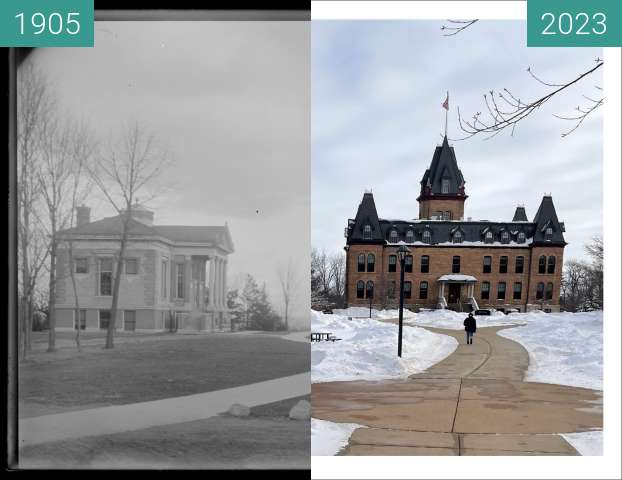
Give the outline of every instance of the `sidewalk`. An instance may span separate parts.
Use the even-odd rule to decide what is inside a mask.
[[[522,381],[529,362],[528,352],[519,344],[495,334],[501,329],[513,327],[490,327],[478,329],[472,345],[465,345],[464,332],[429,328],[434,332],[454,336],[460,344],[453,354],[426,371],[406,379],[369,382],[335,382],[312,385],[313,417],[328,421],[361,424],[372,428],[355,430],[344,453],[351,455],[577,455],[576,451],[558,434],[585,431],[602,427],[602,392],[587,389]]]
[[[21,419],[19,423],[19,434],[20,446],[34,445],[52,441],[72,439],[81,437],[102,435],[205,419],[227,411],[234,402],[252,407],[310,394],[310,373],[300,374],[238,387],[199,394],[117,406],[113,406]]]

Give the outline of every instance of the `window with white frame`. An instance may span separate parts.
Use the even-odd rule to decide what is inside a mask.
[[[517,238],[518,243],[525,243],[526,239],[525,233],[523,232],[519,232]]]
[[[450,193],[449,192],[449,187],[450,183],[449,179],[445,179],[445,178],[441,180],[441,193],[446,194]]]
[[[164,259],[162,260],[161,269],[161,297],[163,298],[167,298],[168,296],[167,282],[168,274],[168,259]]]
[[[366,239],[371,239],[371,232],[372,234],[371,226],[369,225],[365,225],[363,229],[363,238]]]
[[[100,258],[99,261],[99,292],[98,292],[100,296],[112,296],[112,286],[113,264],[113,258]]]
[[[394,229],[393,229],[390,231],[389,240],[391,243],[397,243],[398,241],[398,232]]]
[[[184,279],[185,271],[185,265],[182,263],[178,263],[176,266],[176,298],[180,299],[184,298],[185,278]]]
[[[422,235],[422,239],[424,243],[431,243],[431,234],[429,230],[424,230]]]
[[[414,232],[411,230],[407,230],[406,235],[406,242],[411,243],[414,241]]]

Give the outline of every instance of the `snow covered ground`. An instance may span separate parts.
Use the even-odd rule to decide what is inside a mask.
[[[313,342],[311,350],[311,358],[312,382],[363,380],[374,380],[407,376],[424,370],[448,356],[456,349],[458,342],[452,337],[436,334],[421,328],[405,326],[403,332],[403,350],[401,359],[397,357],[397,342],[398,326],[367,318],[356,318],[349,320],[347,316],[339,315],[328,315],[312,311],[311,328],[312,332],[327,332],[343,340],[332,342]]]
[[[337,423],[311,418],[311,455],[316,456],[335,456],[341,449],[347,445],[348,441],[354,430],[358,428],[368,428],[364,426],[352,423]]]
[[[599,456],[603,455],[603,433],[601,429],[597,431],[593,431],[576,433],[564,434],[560,435],[566,440],[583,456]]]
[[[456,312],[449,310],[438,309],[438,310],[423,311],[419,313],[414,313],[410,312],[407,318],[405,314],[405,324],[426,326],[456,330],[464,330],[463,322],[469,313],[461,312]],[[490,316],[481,315],[475,316],[478,327],[484,327],[521,324],[526,322],[521,316],[506,315],[498,311],[493,310]]]
[[[524,314],[511,314],[507,316],[510,321],[519,320],[527,325],[501,331],[498,335],[520,342],[529,351],[529,366],[525,380],[529,381],[567,385],[602,390],[603,386],[603,311],[571,313],[568,312],[558,313],[532,312]]]

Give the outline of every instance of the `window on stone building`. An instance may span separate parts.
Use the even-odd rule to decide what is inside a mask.
[[[490,289],[490,282],[485,281],[487,282],[482,282],[481,287],[481,299],[485,300],[489,299]]]
[[[488,243],[492,243],[493,241],[493,234],[491,231],[487,231],[485,234],[485,242]]]
[[[514,284],[513,297],[514,300],[519,300],[521,299],[522,291],[522,283],[520,282],[515,282]]]
[[[546,295],[545,299],[548,300],[552,300],[553,296],[553,283],[549,282],[546,287]]]
[[[428,295],[428,282],[426,281],[421,281],[420,283],[419,296],[420,299],[427,299]]]
[[[110,323],[111,318],[111,314],[110,310],[99,310],[99,329],[102,330],[107,330]]]
[[[112,258],[100,258],[99,261],[99,296],[112,296],[112,284],[113,262]]]
[[[369,225],[365,225],[363,231],[363,238],[366,239],[371,239],[371,232],[372,234],[371,226]]]
[[[86,329],[86,310],[82,309],[79,312],[79,323],[81,331]],[[75,310],[73,311],[74,319],[74,329],[77,330],[78,328],[78,322],[75,321]]]
[[[136,311],[134,310],[126,310],[123,312],[124,316],[124,330],[127,331],[135,331],[136,327]]]
[[[431,234],[429,230],[424,230],[422,234],[422,241],[425,243],[431,243]]]
[[[406,241],[407,243],[411,243],[414,242],[414,232],[411,230],[407,230],[406,235]]]
[[[412,255],[406,255],[404,261],[405,272],[410,273],[413,271],[413,259]]]
[[[506,283],[504,282],[500,282],[498,283],[497,292],[497,299],[505,299],[506,287]]]
[[[360,272],[364,272],[365,270],[365,255],[364,253],[360,253],[358,256],[358,260],[357,271]]]
[[[127,258],[125,261],[125,273],[128,274],[137,274],[138,272],[138,260],[135,258]]]
[[[547,273],[546,272],[546,256],[543,255],[539,257],[538,269],[538,273],[541,274]]]
[[[455,232],[453,236],[453,243],[462,243],[463,237],[462,232],[458,230],[458,231]]]
[[[453,256],[452,261],[452,273],[460,273],[460,256]]]
[[[388,285],[388,287],[387,294],[388,298],[393,299],[396,297],[396,281],[390,281]]]
[[[161,296],[162,298],[166,298],[168,297],[167,293],[167,289],[168,267],[168,260],[162,260],[161,284]]]
[[[185,266],[182,262],[176,265],[177,272],[176,270],[176,298],[180,299],[184,298],[185,280],[184,276],[185,274]]]
[[[536,299],[540,300],[543,299],[544,295],[544,283],[541,282],[537,284],[536,297]]]
[[[404,284],[404,298],[409,299],[411,298],[412,294],[412,282],[410,281],[405,281]]]
[[[547,272],[549,274],[554,274],[555,272],[556,261],[556,257],[554,256],[550,256],[548,257]]]
[[[375,270],[375,255],[371,253],[369,253],[367,257],[367,272],[374,272]]]
[[[390,231],[389,240],[392,243],[397,243],[398,241],[398,232],[394,229]]]
[[[441,193],[446,194],[450,193],[449,192],[449,186],[450,184],[449,179],[442,179],[441,182]]]
[[[491,273],[492,259],[492,257],[490,256],[484,256],[483,259],[483,273]]]
[[[370,280],[371,281],[367,281],[366,290],[366,296],[368,299],[374,297],[374,282]]]
[[[517,239],[518,243],[525,243],[526,237],[524,232],[519,232]]]
[[[499,268],[499,273],[507,273],[508,261],[508,257],[506,256],[502,256],[500,257]]]
[[[423,255],[421,258],[421,273],[429,273],[429,256],[427,255]]]
[[[501,242],[504,243],[508,243],[509,241],[509,234],[507,231],[503,231],[501,234]]]
[[[519,273],[522,274],[524,270],[524,257],[522,256],[517,256],[515,260],[515,273]]]
[[[75,258],[74,261],[75,269],[75,273],[80,274],[84,274],[88,273],[88,258]]]
[[[357,283],[357,298],[362,299],[364,298],[365,285],[364,281],[360,280]]]
[[[389,255],[388,264],[388,272],[396,272],[397,270],[396,266],[397,264],[397,256],[395,255]]]

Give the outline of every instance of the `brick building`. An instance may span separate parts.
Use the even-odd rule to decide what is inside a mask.
[[[227,256],[235,250],[227,226],[191,226],[153,225],[154,213],[138,205],[133,207],[129,227],[129,236],[121,279],[118,315],[115,328],[119,330],[167,330],[173,325],[180,329],[205,330],[230,330],[230,321],[226,303]],[[109,321],[120,236],[122,231],[122,216],[116,216],[90,222],[90,208],[83,206],[77,209],[77,227],[59,232],[56,295],[56,328],[78,328],[74,307],[74,291],[69,269],[69,245],[72,245],[74,270],[80,307],[80,324],[83,329],[106,329]]]
[[[564,246],[564,224],[558,220],[551,196],[545,195],[533,220],[528,220],[524,207],[518,206],[511,221],[472,220],[464,217],[465,202],[468,197],[465,191],[465,182],[456,160],[454,149],[445,136],[442,145],[436,147],[430,166],[424,173],[418,198],[420,218],[399,220],[379,218],[372,193],[365,192],[354,219],[349,219],[346,229],[346,302],[348,306],[372,305],[378,308],[396,306],[399,301],[400,267],[396,249],[403,243],[411,250],[405,261],[405,305],[409,308],[448,308],[465,311],[489,306],[503,311],[510,308],[526,311],[537,309],[559,312],[561,275]]]

